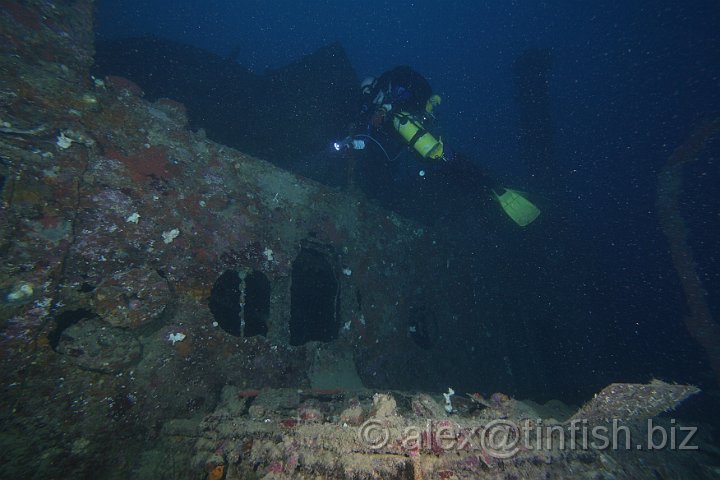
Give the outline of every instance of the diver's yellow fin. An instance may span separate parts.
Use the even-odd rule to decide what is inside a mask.
[[[505,192],[499,196],[494,190],[493,192],[501,207],[510,218],[517,224],[522,227],[529,225],[539,216],[541,212],[537,207],[515,190],[505,188]]]

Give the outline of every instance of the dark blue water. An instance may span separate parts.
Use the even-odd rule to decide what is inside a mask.
[[[710,386],[713,380],[707,361],[681,322],[686,309],[678,278],[672,267],[666,241],[658,226],[655,205],[656,175],[666,160],[703,119],[720,115],[720,9],[715,1],[691,2],[630,0],[626,2],[516,1],[475,2],[405,1],[233,1],[98,1],[98,38],[152,34],[201,47],[220,55],[236,54],[236,61],[255,72],[284,65],[333,41],[342,42],[359,76],[375,74],[399,64],[409,64],[425,75],[443,99],[440,115],[447,142],[484,168],[519,186],[533,184],[522,158],[513,64],[527,49],[540,49],[548,54],[549,115],[538,128],[551,132],[551,155],[559,173],[553,194],[545,195],[544,210],[570,212],[534,232],[532,242],[557,242],[557,248],[582,255],[565,254],[566,262],[554,260],[540,290],[566,289],[568,303],[582,305],[583,317],[569,315],[543,319],[548,336],[540,340],[553,347],[546,353],[548,373],[563,365],[568,375],[545,380],[548,395],[583,396],[610,381],[645,381],[653,376]],[[698,266],[715,319],[720,319],[720,194],[719,144],[716,140],[688,170],[683,206]],[[586,270],[585,281],[569,286],[563,280]]]

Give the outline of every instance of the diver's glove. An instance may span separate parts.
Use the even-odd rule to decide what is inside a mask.
[[[382,108],[378,108],[373,114],[371,118],[371,123],[373,127],[377,128],[381,127],[385,119],[386,114],[386,110]]]

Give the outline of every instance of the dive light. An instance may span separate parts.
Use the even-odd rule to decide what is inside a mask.
[[[361,150],[365,148],[365,144],[364,140],[349,136],[344,139],[340,141],[334,142],[333,146],[336,151],[340,151],[346,149],[351,148],[355,150]]]

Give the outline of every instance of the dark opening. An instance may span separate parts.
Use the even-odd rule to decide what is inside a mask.
[[[60,313],[55,319],[56,326],[54,330],[49,333],[48,337],[51,348],[56,351],[63,333],[66,329],[84,319],[91,318],[95,315],[93,311],[86,309],[78,309],[76,310],[71,310]]]
[[[338,333],[340,320],[337,314],[339,305],[338,284],[332,266],[324,254],[312,249],[303,248],[293,263],[292,272],[290,334],[290,345],[300,345],[310,341],[320,341],[327,342],[335,339]]]
[[[244,335],[248,337],[258,335],[267,335],[267,322],[270,311],[270,306],[271,286],[269,281],[263,273],[258,271],[254,271],[245,278],[245,320]]]
[[[228,333],[235,336],[241,336],[242,332],[241,315],[241,310],[240,277],[238,272],[234,270],[227,270],[216,281],[212,288],[209,303],[210,310],[219,326]]]
[[[257,335],[266,335],[268,329],[267,325],[270,309],[271,284],[262,272],[254,271],[248,274],[243,280],[237,270],[227,270],[216,281],[211,291],[209,306],[211,312],[221,328],[231,335],[247,337]]]
[[[420,347],[424,349],[429,349],[433,347],[438,340],[439,332],[439,326],[435,312],[430,308],[425,305],[421,304],[419,305],[414,305],[410,307],[410,314],[408,322],[410,335],[413,341]]]

